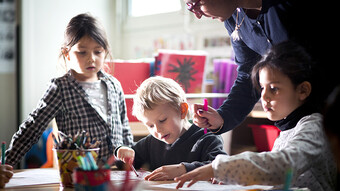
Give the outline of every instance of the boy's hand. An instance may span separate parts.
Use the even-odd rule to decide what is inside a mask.
[[[132,149],[128,147],[123,146],[119,148],[117,152],[117,158],[118,158],[124,162],[125,163],[130,164],[131,161],[134,161],[135,153],[136,152]]]
[[[4,188],[5,184],[9,182],[10,179],[13,175],[13,167],[9,165],[5,165],[7,164],[3,165],[0,165],[0,188]]]
[[[175,164],[177,165],[168,165],[160,167],[154,170],[151,174],[148,175],[143,179],[151,181],[172,180],[174,179],[174,178],[183,174],[186,173],[186,169],[184,165],[180,164]]]
[[[214,176],[212,166],[212,164],[208,164],[204,166],[202,166],[200,167],[179,177],[176,177],[174,180],[178,182],[178,184],[176,187],[176,189],[182,188],[185,182],[190,180],[190,181],[187,187],[189,187],[198,181],[207,181],[211,180]]]

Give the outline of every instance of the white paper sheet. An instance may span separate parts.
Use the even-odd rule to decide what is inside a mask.
[[[223,185],[213,184],[209,182],[205,181],[199,181],[190,187],[187,187],[188,182],[184,184],[183,188],[178,189],[181,190],[200,191],[204,190],[215,191],[223,191],[242,190],[246,190],[257,189],[264,190],[271,189],[274,187],[273,186],[253,185],[249,186],[233,185]],[[160,188],[176,189],[177,183],[169,183],[167,184],[151,185],[151,187]]]
[[[60,182],[60,178],[58,169],[50,168],[43,168],[39,169],[35,169],[25,170],[21,172],[14,173],[13,177],[10,180],[5,186],[5,188],[10,188],[22,186],[38,185],[43,184],[55,184],[53,183],[59,184]]]
[[[125,180],[126,172],[127,171],[111,171],[110,178],[111,176],[111,181],[120,180],[118,181]],[[130,171],[129,179],[144,179],[144,177],[148,175],[149,174],[151,173],[147,171],[137,171],[137,172],[139,176],[137,177],[135,173],[132,171]]]

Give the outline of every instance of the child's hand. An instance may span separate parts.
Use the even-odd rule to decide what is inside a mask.
[[[0,188],[4,188],[5,184],[9,182],[10,179],[13,175],[13,167],[9,165],[0,165]]]
[[[183,174],[186,173],[186,169],[184,165],[180,164],[175,164],[177,165],[168,165],[160,167],[155,170],[150,174],[145,177],[144,179],[147,180],[151,181],[151,180],[155,181],[168,180],[173,180],[174,178]]]
[[[176,177],[174,180],[178,182],[178,184],[176,187],[176,189],[182,188],[185,182],[190,180],[188,187],[189,187],[198,181],[207,181],[211,180],[214,176],[212,166],[212,164],[207,164],[207,165],[200,167],[179,177]]]
[[[124,162],[124,163],[128,163],[129,165],[129,163],[134,161],[135,153],[136,152],[132,149],[128,147],[123,146],[119,148],[117,152],[117,158],[118,158]]]

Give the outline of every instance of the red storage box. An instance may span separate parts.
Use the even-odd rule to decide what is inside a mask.
[[[270,125],[261,125],[249,124],[248,126],[252,128],[253,136],[254,136],[254,140],[256,147],[259,152],[266,151],[271,151],[275,141],[278,136],[280,132],[280,131],[276,126]]]
[[[112,75],[119,80],[122,86],[125,95],[126,94],[135,94],[135,92],[138,87],[145,79],[149,78],[150,74],[150,63],[144,62],[139,62],[119,61],[115,61],[113,62],[108,62],[108,68],[110,68],[106,70],[106,72]],[[126,99],[127,113],[127,117],[128,115],[129,122],[134,122],[139,120],[136,117],[132,115],[133,99]]]

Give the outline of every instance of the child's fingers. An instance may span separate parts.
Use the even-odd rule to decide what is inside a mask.
[[[174,180],[178,182],[177,187],[176,185],[176,189],[182,188],[185,182],[189,180],[190,180],[190,178],[192,177],[188,176],[188,174],[185,174],[179,177],[176,177]]]
[[[192,180],[191,180],[187,186],[188,187],[189,187],[196,183],[198,181],[194,179]]]
[[[184,180],[179,180],[177,185],[176,188],[177,189],[182,188],[185,182]]]
[[[129,163],[131,159],[132,163],[134,159],[134,151],[132,149],[128,148],[123,148],[123,147],[119,149],[118,148],[117,154],[117,158],[118,158],[124,162],[127,163]]]
[[[6,164],[2,166],[6,167],[4,168],[11,171],[13,170],[13,167],[10,165]]]

